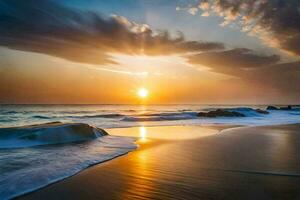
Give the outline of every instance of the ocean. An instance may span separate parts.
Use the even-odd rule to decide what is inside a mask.
[[[289,110],[268,110],[268,114],[259,113],[255,109],[265,109],[266,106],[250,105],[237,106],[231,105],[127,105],[0,105],[0,199],[9,199],[45,186],[75,174],[92,165],[109,160],[129,152],[137,148],[134,138],[109,135],[109,129],[113,128],[134,127],[182,125],[225,124],[251,126],[286,124],[300,123],[300,108],[296,106]],[[197,113],[212,111],[220,108],[241,113],[245,117],[217,117],[213,118],[197,117]]]
[[[0,105],[0,127],[7,127],[29,125],[60,121],[58,122],[68,123],[72,122],[77,123],[85,123],[102,128],[115,128],[141,126],[183,125],[212,124],[225,124],[248,125],[266,125],[285,124],[298,123],[300,120],[300,107],[295,107],[291,110],[270,110],[268,115],[257,113],[254,109],[264,109],[268,106],[262,105],[202,105],[116,105]],[[197,117],[197,112],[214,110],[219,108],[223,108],[242,113],[247,117],[229,118],[224,117],[210,118],[205,118]]]

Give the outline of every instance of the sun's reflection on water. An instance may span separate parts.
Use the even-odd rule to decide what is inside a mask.
[[[183,178],[187,170],[195,168],[198,170],[198,162],[197,166],[191,165],[194,163],[184,162],[189,160],[186,156],[186,151],[178,151],[172,147],[175,145],[175,140],[190,140],[201,137],[217,134],[218,130],[205,127],[185,126],[149,126],[145,123],[141,123],[138,127],[113,129],[109,130],[109,134],[120,136],[128,136],[137,138],[136,142],[140,147],[126,158],[130,160],[127,160],[124,165],[124,175],[129,179],[125,181],[127,185],[123,187],[121,194],[120,199],[164,199],[163,197],[175,198],[174,191],[164,190],[163,188],[174,186],[177,190],[177,182]],[[182,160],[176,160],[178,155],[184,155]]]
[[[130,158],[130,164],[126,168],[133,171],[128,174],[135,174],[135,176],[131,177],[131,181],[129,182],[128,186],[122,195],[120,199],[152,199],[153,194],[152,191],[157,187],[154,180],[158,178],[157,174],[152,173],[152,162],[149,158],[149,150],[144,147],[150,145],[149,132],[145,126],[141,126],[134,132],[138,134],[138,139],[137,143],[142,144],[143,147],[133,153],[136,155]]]
[[[147,131],[146,127],[142,126],[140,127],[139,128],[139,137],[140,137],[139,141],[142,142],[147,142],[148,138],[147,140]]]

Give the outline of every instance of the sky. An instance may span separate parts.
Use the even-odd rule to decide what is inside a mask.
[[[17,104],[128,104],[289,104],[300,104],[300,11],[300,2],[296,0],[246,0],[242,1],[220,0],[83,0],[0,0],[0,103]],[[150,95],[142,100],[137,94],[140,88],[146,88]]]

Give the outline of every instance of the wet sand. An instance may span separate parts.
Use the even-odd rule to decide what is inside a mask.
[[[93,166],[72,177],[21,197],[19,199],[152,199],[300,199],[300,124],[295,125],[231,128],[217,133],[223,126],[209,127],[185,126],[115,129],[107,130],[110,134],[135,136],[139,138],[137,142],[140,146],[137,150],[113,160]]]

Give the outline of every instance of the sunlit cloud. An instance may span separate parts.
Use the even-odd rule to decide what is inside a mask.
[[[162,55],[167,55],[191,52],[198,52],[224,48],[222,43],[215,42],[191,41],[186,41],[182,32],[172,38],[167,30],[157,30],[151,29],[149,25],[136,23],[122,16],[112,15],[106,19],[96,12],[90,11],[84,11],[68,8],[49,0],[39,1],[16,1],[2,0],[1,3],[8,8],[16,12],[10,12],[0,11],[0,45],[13,49],[47,54],[76,62],[95,64],[111,64],[116,62],[109,57],[109,53],[120,53],[130,55],[149,55],[153,56]]]
[[[199,65],[203,65],[209,67],[213,71],[229,75],[240,79],[250,84],[255,84],[267,87],[270,89],[275,88],[281,93],[283,93],[287,95],[296,96],[299,98],[299,93],[297,92],[297,88],[300,83],[300,62],[278,63],[280,61],[280,57],[276,55],[264,55],[256,54],[255,52],[248,49],[235,49],[223,51],[204,53],[191,56],[189,61],[193,64]]]
[[[217,15],[225,20],[219,25],[226,26],[233,23],[239,26],[242,31],[252,36],[258,37],[268,45],[290,53],[296,55],[300,56],[300,14],[299,10],[300,6],[300,1],[296,0],[281,1],[271,0],[259,0],[243,1],[221,0],[198,0],[197,3],[192,6],[188,5],[188,11],[194,15],[195,13],[189,10],[196,10],[200,9],[201,16],[208,17],[206,16]]]
[[[148,72],[136,72],[128,71],[120,70],[116,70],[108,68],[98,67],[94,65],[85,65],[84,67],[87,69],[95,70],[99,71],[103,71],[115,73],[129,75],[135,76],[144,77],[148,76]],[[82,67],[81,65],[80,67]]]

